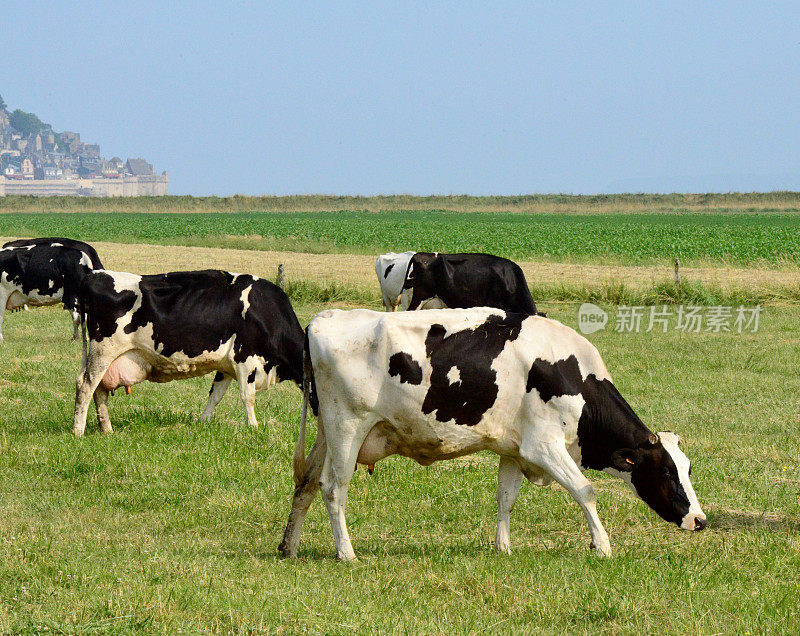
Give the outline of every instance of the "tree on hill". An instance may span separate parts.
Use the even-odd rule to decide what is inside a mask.
[[[41,130],[50,127],[41,121],[35,114],[26,112],[16,109],[10,114],[9,118],[11,126],[25,136],[37,133]]]
[[[3,99],[1,95],[0,96],[0,111],[5,111],[7,107],[7,106]]]

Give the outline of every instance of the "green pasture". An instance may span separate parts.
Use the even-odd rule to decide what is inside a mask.
[[[796,265],[800,263],[800,215],[782,212],[710,214],[704,213],[668,214],[572,214],[462,213],[438,211],[339,212],[162,214],[158,213],[104,214],[90,213],[32,213],[0,214],[0,236],[46,236],[63,235],[82,240],[183,245],[308,252],[340,252],[371,253],[393,251],[487,252],[517,259],[619,263],[665,263],[676,257],[687,263],[711,261],[741,265]]]
[[[693,535],[666,524],[613,478],[590,473],[598,490],[600,515],[610,534],[614,556],[603,561],[590,552],[587,526],[578,507],[561,488],[524,486],[512,518],[512,556],[493,554],[496,457],[485,454],[423,468],[401,457],[379,462],[373,477],[359,469],[349,490],[348,521],[359,562],[344,565],[334,561],[331,530],[320,498],[312,505],[297,561],[282,561],[276,556],[292,494],[291,457],[299,423],[301,391],[286,383],[258,396],[259,429],[249,430],[234,385],[211,423],[199,424],[211,378],[135,386],[130,397],[119,391],[109,404],[115,434],[99,436],[92,413],[84,439],[69,435],[80,346],[71,342],[67,312],[43,309],[6,315],[0,360],[0,631],[4,633],[299,633],[616,633],[798,633],[800,620],[797,597],[800,580],[800,426],[799,311],[796,307],[767,307],[756,334],[658,332],[621,335],[609,329],[592,335],[621,391],[649,427],[679,432],[693,464],[693,481],[709,519],[709,529]],[[578,305],[553,303],[549,315],[575,326]],[[323,306],[297,306],[303,324]]]

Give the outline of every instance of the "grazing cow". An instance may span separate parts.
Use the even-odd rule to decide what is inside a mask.
[[[536,315],[537,311],[523,272],[517,264],[507,259],[487,254],[446,254],[417,252],[410,259],[401,297],[401,305],[408,310],[439,308],[465,308],[485,306],[498,308],[510,312]]]
[[[307,330],[306,367],[312,366],[319,404],[319,433],[307,461],[304,455],[305,417],[295,453],[295,493],[288,523],[280,549],[285,556],[296,556],[303,519],[320,485],[330,518],[339,559],[355,559],[345,522],[344,510],[348,485],[357,463],[369,465],[396,453],[426,464],[487,450],[500,454],[497,495],[498,516],[495,546],[498,551],[509,551],[509,518],[523,477],[541,486],[554,480],[564,486],[581,507],[589,524],[593,548],[601,555],[610,555],[610,542],[597,514],[595,493],[583,470],[601,470],[622,478],[643,501],[666,520],[688,530],[701,530],[707,523],[689,479],[690,463],[679,447],[677,434],[651,432],[617,391],[595,346],[571,329],[551,319],[484,308],[441,310],[390,314],[360,310],[327,310],[315,316]]]
[[[233,378],[237,379],[250,426],[258,426],[254,410],[255,393],[285,379],[301,384],[304,333],[285,293],[273,283],[250,275],[211,270],[142,276],[105,270],[89,274],[81,288],[81,309],[88,332],[82,369],[77,380],[73,434],[80,436],[84,433],[89,402],[93,394],[100,428],[106,433],[112,430],[107,408],[108,394],[121,386],[128,388],[141,381],[164,382],[217,372],[202,418],[209,419]]]
[[[392,252],[378,256],[375,265],[375,269],[381,290],[383,303],[387,311],[394,311],[400,303],[408,265],[415,252],[408,251],[403,253],[396,253]]]
[[[54,247],[64,247],[74,249],[83,252],[89,256],[91,263],[92,269],[102,269],[104,268],[94,247],[84,242],[72,239],[59,237],[45,237],[43,238],[33,238],[21,239],[10,241],[4,244],[2,248],[11,247],[45,246]]]
[[[41,306],[62,303],[71,314],[73,322],[73,340],[77,339],[80,322],[78,307],[78,290],[85,275],[96,267],[103,267],[94,249],[84,243],[67,239],[26,239],[7,243],[0,251],[0,332],[2,327],[3,314],[6,309],[15,310],[28,305]]]

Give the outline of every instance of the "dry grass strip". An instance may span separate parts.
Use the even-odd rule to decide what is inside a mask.
[[[106,243],[101,242],[94,244],[105,264],[110,269],[147,274],[169,271],[214,268],[253,274],[272,279],[276,277],[278,264],[284,263],[287,278],[309,280],[321,283],[335,283],[360,287],[374,287],[377,283],[374,271],[374,257],[367,255],[337,254],[315,254],[291,252],[242,250],[196,247]],[[582,284],[590,287],[616,281],[632,287],[643,287],[672,278],[671,267],[638,266],[522,261],[520,263],[530,284]],[[758,289],[797,285],[799,277],[797,270],[785,269],[718,267],[707,266],[681,268],[682,279],[723,288]]]

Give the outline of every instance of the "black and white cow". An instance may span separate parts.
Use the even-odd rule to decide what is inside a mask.
[[[320,485],[330,518],[339,559],[355,559],[345,522],[344,508],[349,484],[357,463],[369,465],[396,453],[426,464],[487,450],[500,454],[496,550],[509,551],[509,520],[523,477],[540,486],[554,480],[567,489],[585,512],[594,549],[601,555],[611,554],[610,542],[597,513],[595,491],[582,472],[587,469],[601,470],[622,478],[642,500],[663,518],[688,530],[701,530],[707,523],[689,479],[690,463],[678,445],[679,437],[672,433],[653,433],[646,427],[616,389],[596,348],[573,330],[553,320],[487,308],[437,310],[388,314],[363,310],[327,310],[315,316],[307,330],[307,343],[319,404],[319,434],[307,460],[304,455],[305,417],[295,453],[295,490],[291,513],[280,550],[286,556],[296,556],[304,517]]]
[[[271,282],[251,275],[211,270],[143,276],[103,270],[90,274],[82,284],[80,301],[88,333],[82,369],[77,379],[73,434],[80,436],[84,433],[89,402],[94,395],[99,425],[104,433],[112,430],[107,408],[108,394],[121,386],[127,388],[142,381],[165,382],[217,372],[202,419],[210,418],[233,378],[237,379],[250,426],[258,426],[254,410],[255,393],[285,379],[302,383],[304,333],[285,293]]]
[[[83,252],[89,256],[91,263],[92,269],[104,269],[103,265],[94,247],[87,243],[73,239],[58,237],[44,237],[40,238],[30,238],[13,240],[5,243],[2,248],[11,247],[45,246],[54,247],[64,247],[74,249]]]
[[[0,250],[0,332],[2,327],[3,314],[6,309],[19,309],[27,305],[39,306],[63,303],[65,309],[70,312],[73,322],[73,340],[77,339],[80,323],[77,299],[79,287],[86,274],[96,268],[103,268],[95,249],[83,242],[57,238],[39,239],[26,239],[8,242]]]
[[[449,254],[417,252],[410,258],[399,304],[406,310],[441,308],[493,307],[516,313],[536,315],[537,310],[521,268],[511,260],[488,254],[477,253]]]
[[[375,265],[375,269],[382,293],[382,301],[387,311],[394,311],[400,303],[409,263],[415,252],[408,251],[403,253],[396,253],[392,252],[378,256]]]

